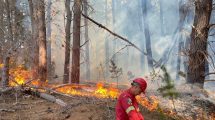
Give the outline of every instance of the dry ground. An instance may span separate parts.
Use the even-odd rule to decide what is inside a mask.
[[[67,107],[61,107],[60,105],[56,104],[35,96],[23,94],[12,92],[5,94],[1,94],[0,99],[0,120],[67,120],[114,120],[115,118],[115,114],[114,107],[116,103],[116,100],[106,99],[101,99],[90,97],[84,97],[78,96],[68,97],[57,95],[53,95],[69,104]],[[141,110],[145,118],[145,120],[172,120],[173,118],[168,117],[158,112],[150,112],[143,108]]]

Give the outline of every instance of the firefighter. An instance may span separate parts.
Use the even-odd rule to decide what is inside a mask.
[[[125,91],[119,96],[116,107],[116,120],[144,120],[144,118],[140,112],[139,111],[138,104],[136,99],[135,96],[142,94],[140,93],[145,93],[145,90],[147,86],[147,81],[142,78],[135,78],[131,84],[131,87]]]

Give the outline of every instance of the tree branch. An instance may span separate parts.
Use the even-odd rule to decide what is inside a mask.
[[[215,24],[209,24],[208,26],[209,30],[210,28],[215,26]]]
[[[156,61],[146,53],[135,45],[135,44],[131,42],[127,39],[113,32],[109,29],[103,25],[97,22],[88,16],[86,16],[86,15],[82,13],[82,16],[87,19],[89,20],[101,28],[105,29],[107,31],[114,36],[115,36],[128,43],[142,53],[148,57],[150,58],[148,59],[150,59],[155,63],[157,63],[157,61]]]
[[[215,72],[211,72],[213,73],[208,73],[203,76],[205,76],[212,75],[210,74],[215,74]]]

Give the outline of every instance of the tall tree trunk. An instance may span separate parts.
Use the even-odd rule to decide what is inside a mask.
[[[6,53],[4,57],[3,62],[4,65],[2,71],[2,87],[4,88],[9,86],[9,64],[10,56],[9,58],[10,54],[10,51],[8,51],[9,53]],[[13,38],[12,26],[11,19],[11,14],[10,10],[9,1],[7,0],[5,0],[6,16],[7,25],[8,33],[7,31],[8,36],[7,40],[8,38],[9,41],[7,45],[10,46],[12,46]]]
[[[191,35],[191,40],[189,54],[188,76],[188,78],[187,83],[198,83],[199,85],[199,87],[203,88],[205,76],[204,77],[205,71],[205,67],[206,57],[208,56],[207,49],[207,43],[209,27],[208,28],[212,9],[212,0],[196,0],[195,3],[195,13],[194,22]]]
[[[89,48],[89,42],[88,27],[88,19],[85,18],[84,20],[85,30],[85,35],[86,49],[86,79],[89,79],[90,81],[90,63]],[[87,17],[88,15],[88,1],[86,0],[83,1],[84,11],[84,13]]]
[[[52,70],[53,72],[52,68],[51,53],[51,8],[52,4],[51,0],[48,0],[47,5],[47,23],[46,21],[47,25],[47,67],[48,75],[48,79],[51,80],[53,75],[52,74]]]
[[[186,76],[186,78],[185,78],[187,81],[188,77],[188,56],[185,56],[183,60],[184,68],[184,72]],[[185,43],[184,44],[184,48],[183,48],[185,51],[187,53],[190,46],[190,37],[186,37]]]
[[[105,78],[106,76],[108,81],[109,77],[109,66],[110,52],[109,54],[110,50],[108,49],[110,49],[108,37],[108,35],[109,34],[105,33],[105,58],[106,56],[105,61]],[[110,25],[107,23],[109,22],[108,19],[109,21],[108,16],[108,0],[105,0],[105,18],[106,26]]]
[[[74,13],[73,30],[73,41],[72,58],[72,68],[71,79],[72,83],[79,83],[80,81],[79,82],[80,76],[80,32],[81,16],[81,4],[82,0],[75,0],[74,3]]]
[[[142,0],[142,11],[144,20],[143,24],[144,22],[144,31],[146,43],[146,51],[148,55],[147,56],[148,66],[148,70],[151,71],[153,66],[153,62],[152,59],[149,58],[152,58],[151,42],[150,33],[148,24],[147,15],[147,5],[148,1],[146,0]]]
[[[71,20],[72,14],[70,8],[70,0],[66,0],[65,5],[67,17],[66,18],[66,26],[65,30],[66,36],[65,51],[65,57],[64,70],[64,74],[63,83],[68,83],[69,81],[69,75],[70,59],[70,47],[71,35],[70,37],[71,31],[70,33],[71,29],[70,30],[71,26]]]
[[[164,10],[163,9],[164,5],[163,7],[163,2],[162,1],[164,0],[159,0],[160,6],[160,18],[161,32],[161,36],[163,36],[167,33],[165,33],[165,30],[164,25],[165,27],[164,20],[163,12]]]
[[[7,22],[8,32],[9,46],[11,46],[13,41],[13,36],[12,25],[11,21],[12,23],[11,16],[10,8],[9,1],[7,0],[5,0],[6,6]]]
[[[114,33],[116,28],[116,27],[115,23],[116,25],[116,0],[112,0],[112,16],[113,22],[112,24],[113,28]],[[117,43],[115,39],[113,42],[113,55],[115,51],[116,53],[117,44],[116,46]],[[113,60],[116,64],[116,55],[113,56]]]
[[[2,87],[5,88],[9,86],[9,63],[10,57],[6,57],[4,60],[3,64],[4,64],[3,68],[2,69]]]
[[[205,62],[205,74],[208,76],[205,76],[205,79],[209,80],[210,78],[210,76],[206,74],[209,74],[209,64],[207,60]]]
[[[5,33],[4,32],[4,23],[3,25],[4,19],[4,7],[3,3],[4,5],[3,1],[0,1],[0,12],[1,10],[0,15],[0,29],[1,27],[0,32],[0,42],[1,40],[0,44],[1,43],[4,41],[5,34],[4,36]],[[3,52],[3,47],[1,44],[0,48],[0,64],[4,63],[3,62],[3,55],[2,50]],[[0,69],[0,73],[1,75],[1,71]]]
[[[37,24],[38,22],[37,15],[37,11],[36,13],[38,5],[33,3],[33,1],[32,0],[28,0],[29,4],[30,15],[31,19],[32,35],[31,39],[32,38],[31,42],[32,40],[33,44],[33,51],[30,52],[32,52],[32,56],[33,62],[32,67],[33,77],[34,79],[38,78],[38,74],[39,62],[39,53],[38,38],[38,28]]]
[[[183,44],[182,40],[180,40],[179,39],[178,48],[178,55],[177,60],[176,73],[176,80],[179,80],[179,74],[181,67],[181,55]],[[181,39],[181,37],[179,38]]]
[[[179,19],[178,28],[177,30],[180,36],[178,40],[178,55],[177,59],[176,74],[176,80],[179,80],[179,73],[181,69],[181,55],[182,49],[184,44],[182,38],[183,38],[182,35],[183,37],[182,31],[183,33],[183,28],[186,16],[187,16],[188,10],[184,3],[183,4],[183,0],[180,0],[179,3]]]
[[[142,0],[141,0],[137,3],[140,4],[138,6],[138,10],[139,10],[141,11],[138,11],[138,15],[140,20],[139,19],[140,31],[141,32],[143,33],[144,31],[143,21],[142,14],[142,10],[141,3],[142,5]],[[143,71],[144,73],[145,71],[145,55],[143,54],[140,55],[141,68]],[[140,42],[142,51],[144,51],[145,47],[145,42],[143,38],[141,36],[141,41]]]
[[[39,73],[39,78],[41,82],[45,82],[47,79],[47,55],[46,51],[47,53],[46,40],[46,32],[45,15],[45,5],[44,0],[37,0],[39,1],[35,1],[38,5],[38,11],[34,11],[37,12],[38,22],[38,27],[39,35],[38,39],[39,45],[39,69],[38,67]]]

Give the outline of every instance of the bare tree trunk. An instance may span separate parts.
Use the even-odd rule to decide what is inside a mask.
[[[47,41],[47,67],[48,75],[48,79],[51,80],[53,75],[52,74],[52,68],[51,53],[51,8],[52,4],[51,0],[48,0],[47,5],[47,23],[46,21],[47,25],[47,39],[46,37]]]
[[[38,27],[39,35],[38,39],[39,45],[39,69],[38,67],[39,73],[39,78],[41,82],[45,82],[47,79],[47,55],[46,50],[47,52],[46,48],[47,50],[46,43],[46,32],[45,15],[45,7],[44,0],[37,0],[39,1],[35,1],[38,5],[38,11],[34,11],[37,12],[38,22]]]
[[[178,55],[177,60],[176,73],[176,80],[179,80],[179,74],[181,67],[180,68],[181,64],[181,55],[183,43],[182,41],[183,40],[179,40],[178,47]],[[181,39],[181,36],[180,38]]]
[[[191,35],[191,40],[189,53],[188,78],[187,82],[190,83],[198,83],[199,85],[199,87],[203,88],[205,76],[204,77],[205,71],[205,67],[206,57],[208,56],[207,49],[207,43],[209,27],[209,23],[212,9],[212,0],[196,0],[195,3],[195,15],[194,22]]]
[[[81,4],[82,0],[75,0],[74,3],[74,13],[73,30],[73,41],[72,58],[72,68],[71,79],[72,83],[79,83],[80,81],[79,82],[80,76],[80,32],[81,16]]]
[[[85,18],[84,20],[85,30],[85,35],[86,49],[86,79],[89,79],[90,81],[90,63],[89,48],[89,42],[88,27],[88,19]],[[83,1],[84,10],[84,14],[88,16],[88,1],[86,0]]]
[[[209,80],[210,78],[209,74],[208,76],[209,73],[209,64],[207,60],[205,62],[205,73],[207,76],[205,76],[205,79]]]
[[[188,77],[187,73],[188,75],[188,56],[185,56],[183,60],[184,68],[184,72],[186,76],[186,81]],[[190,37],[187,37],[184,44],[184,48],[183,49],[185,50],[186,54],[188,50],[190,45]]]
[[[71,28],[70,30],[71,26],[71,20],[72,14],[70,8],[70,0],[66,0],[65,5],[67,17],[66,15],[66,26],[65,30],[66,36],[65,51],[65,57],[64,70],[64,74],[63,83],[68,83],[69,81],[69,75],[70,59],[70,44],[71,38],[70,33],[71,35]]]
[[[4,60],[3,64],[4,64],[2,71],[2,87],[5,88],[9,86],[9,63],[10,57],[6,57]]]
[[[11,14],[10,10],[9,1],[7,0],[5,0],[6,6],[7,22],[8,32],[9,45],[11,46],[11,45],[13,41],[13,36],[12,27],[11,18]]]
[[[0,29],[1,27],[0,32],[0,44],[1,42],[1,45],[4,40],[5,35],[3,34],[5,34],[4,31],[4,23],[3,25],[4,19],[4,7],[3,3],[4,5],[3,1],[0,1],[0,12],[1,10],[0,15]],[[0,45],[0,64],[4,63],[3,62],[3,55],[2,50],[3,52],[3,47],[4,46]],[[1,75],[1,71],[0,69],[0,73]]]
[[[112,14],[113,24],[112,22],[113,26],[113,32],[115,32],[116,27],[115,23],[116,25],[116,0],[112,0]],[[116,40],[114,40],[113,45],[113,53],[116,52],[117,45],[115,44],[117,44]],[[115,54],[113,57],[113,61],[116,63],[117,63],[116,56]]]
[[[2,71],[2,87],[4,88],[9,86],[9,64],[10,56],[9,58],[10,53],[6,53],[4,57],[3,62],[4,65]],[[9,46],[11,46],[13,41],[13,36],[12,27],[11,18],[11,14],[10,10],[9,1],[7,0],[5,0],[6,15],[7,25],[8,33],[7,31],[8,37],[7,39],[9,40],[8,45]],[[8,52],[10,52],[9,50]]]
[[[151,71],[153,66],[153,61],[149,58],[152,58],[151,42],[150,34],[147,18],[147,2],[148,4],[147,0],[143,0],[145,1],[142,1],[142,12],[144,20],[144,31],[146,43],[146,51],[148,55],[147,54],[148,67],[149,71]]]
[[[144,28],[143,23],[142,12],[143,11],[138,11],[138,15],[140,20],[139,21],[140,30],[143,34],[144,30],[143,26]],[[143,71],[144,73],[145,71],[145,55],[143,54],[141,54],[140,59],[141,68]],[[143,50],[144,52],[145,46],[145,42],[143,38],[141,36],[141,40],[142,39],[140,43],[141,45],[140,46],[141,50]],[[142,9],[141,4],[142,6],[142,0],[141,0],[137,3],[139,3],[138,8],[140,10]]]
[[[182,33],[185,20],[186,16],[187,16],[188,10],[184,3],[183,4],[183,0],[180,0],[179,3],[179,20],[177,32],[178,31],[180,35],[178,42],[178,55],[177,59],[176,74],[176,80],[179,80],[179,73],[181,69],[181,54],[184,42],[183,44],[182,35]]]
[[[33,73],[33,77],[34,79],[38,78],[38,74],[39,62],[39,51],[38,40],[37,42],[38,38],[38,29],[37,22],[38,24],[37,13],[37,6],[38,6],[37,4],[33,4],[33,1],[32,0],[28,0],[29,4],[30,13],[31,19],[32,35],[32,40],[30,41],[33,41],[33,49],[32,53],[33,57],[32,55],[33,63],[32,67],[33,71],[32,69]]]
[[[165,30],[164,26],[165,26],[164,22],[163,9],[164,5],[163,7],[163,2],[162,1],[164,0],[159,0],[160,6],[160,18],[161,32],[161,36],[165,35]]]

